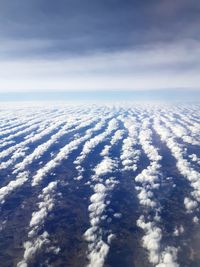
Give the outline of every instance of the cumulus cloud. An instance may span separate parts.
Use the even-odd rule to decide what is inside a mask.
[[[112,173],[112,172],[116,171],[117,167],[117,164],[115,160],[113,160],[109,157],[105,157],[96,167],[95,170],[95,174],[93,180],[97,177],[103,176],[104,175],[108,173]]]
[[[171,130],[175,137],[180,138],[185,142],[194,145],[199,145],[199,141],[195,138],[195,136],[191,130],[187,129],[188,122],[185,125],[183,121],[184,120],[186,116],[183,117],[181,121],[182,122],[177,123],[177,120],[174,119],[172,114],[164,115],[168,118],[166,120],[163,116],[162,119],[162,120],[169,129]],[[184,128],[182,125],[180,124],[184,124],[184,126]]]
[[[38,184],[43,178],[44,176],[57,166],[58,166],[63,159],[67,159],[67,158],[72,151],[78,148],[79,145],[89,139],[92,135],[94,131],[94,130],[92,127],[85,132],[84,136],[78,137],[73,140],[62,148],[60,150],[57,155],[44,166],[40,169],[37,172],[33,177],[32,186],[34,186]],[[97,119],[96,117],[91,120],[91,119],[84,123],[85,127],[86,125],[88,126],[95,122]],[[79,125],[80,128],[84,126],[83,125]]]
[[[136,146],[138,143],[138,124],[136,120],[134,117],[126,119],[122,118],[124,125],[128,132],[128,136],[127,138],[123,140],[122,151],[120,158],[124,167],[124,170],[131,170],[135,171],[137,168],[137,163],[139,159],[140,155],[140,152],[137,148],[136,150]]]
[[[32,217],[30,223],[30,230],[28,234],[29,237],[32,237],[36,235],[41,226],[43,226],[45,220],[48,215],[49,212],[53,209],[55,200],[55,193],[57,185],[58,182],[56,181],[54,182],[50,182],[47,187],[46,187],[42,190],[42,194],[40,194],[38,198],[42,201],[38,203],[38,210],[32,213]]]
[[[149,211],[153,212],[154,216],[146,216],[146,212],[144,213],[145,215],[141,215],[137,221],[137,226],[143,229],[144,233],[142,240],[142,244],[144,248],[146,248],[149,254],[149,260],[154,266],[165,267],[172,266],[176,267],[179,266],[176,262],[176,248],[168,247],[163,250],[161,248],[162,234],[162,229],[156,223],[161,220],[160,215],[160,204],[154,195],[154,190],[159,189],[160,177],[160,172],[161,166],[159,162],[162,158],[159,154],[157,149],[152,143],[152,133],[149,119],[143,119],[143,120],[139,134],[139,140],[142,148],[149,160],[149,166],[140,173],[134,178],[137,183],[136,190],[138,191],[137,195],[139,202],[143,207]]]
[[[4,203],[5,202],[5,198],[10,194],[17,188],[22,186],[28,179],[28,172],[22,172],[17,175],[16,180],[10,181],[7,185],[0,188],[0,203]]]
[[[38,210],[33,212],[29,226],[28,239],[29,237],[28,241],[24,242],[24,251],[23,258],[17,265],[17,267],[22,267],[29,266],[29,263],[34,260],[38,253],[41,253],[43,249],[45,249],[52,252],[57,254],[59,252],[59,248],[57,248],[51,245],[51,243],[49,239],[49,235],[47,231],[43,231],[43,233],[42,234],[38,234],[40,229],[41,231],[43,227],[46,219],[49,214],[49,212],[53,209],[55,201],[55,197],[57,185],[58,181],[53,181],[55,182],[50,182],[42,191],[38,198],[40,200],[38,204]]]
[[[25,128],[28,127],[33,123],[38,121],[38,118],[33,116],[32,118],[29,118],[29,116],[25,116],[25,118],[20,120],[18,119],[16,124],[16,126],[14,121],[12,121],[12,123],[9,127],[9,124],[6,124],[7,127],[5,127],[2,129],[0,129],[0,133],[1,139],[0,143],[2,146],[2,143],[6,140],[12,139],[9,137],[8,139],[8,135],[13,136],[13,134],[19,131],[20,131]],[[11,114],[10,116],[12,116]],[[5,136],[7,137],[4,137]]]
[[[184,198],[184,202],[185,208],[189,211],[193,211],[196,207],[197,209],[198,205],[197,201],[195,201],[187,197]]]
[[[87,156],[95,147],[106,139],[113,131],[117,129],[118,125],[118,121],[115,118],[110,120],[110,115],[108,116],[108,120],[109,120],[106,128],[103,132],[87,141],[86,141],[80,154],[73,163],[77,165],[76,168],[78,171],[78,176],[79,177],[75,178],[79,180],[82,179],[83,168],[81,168],[81,164]],[[106,122],[106,120],[102,120],[95,126],[94,131],[97,131],[103,128]],[[101,153],[102,156],[107,154],[111,146],[108,146],[106,145]]]
[[[200,173],[194,169],[192,167],[190,162],[186,159],[185,158],[185,153],[184,146],[178,142],[171,129],[165,124],[165,125],[161,123],[161,119],[158,116],[154,118],[154,127],[157,132],[160,136],[161,138],[166,144],[175,158],[177,162],[176,165],[181,174],[189,181],[191,186],[194,189],[191,193],[191,198],[185,198],[184,201],[185,206],[188,212],[191,212],[198,208],[198,204],[200,201]]]
[[[103,230],[100,225],[102,220],[104,220],[105,215],[104,213],[109,202],[105,200],[108,196],[108,193],[113,190],[113,189],[118,183],[115,178],[110,175],[116,172],[118,165],[116,160],[112,159],[106,154],[103,158],[101,162],[96,166],[94,170],[94,174],[91,178],[94,185],[92,185],[93,193],[90,198],[90,204],[88,208],[89,215],[90,221],[90,228],[86,230],[84,234],[84,238],[88,243],[88,267],[94,267],[92,266],[103,267],[104,265],[105,259],[109,251],[110,245],[114,237],[114,233],[110,233],[107,236],[107,242],[103,240],[102,235]],[[118,125],[113,119],[111,124],[109,124],[107,130],[110,134]],[[109,148],[115,143],[116,143],[118,139],[115,135],[113,142],[113,137],[111,140],[112,144]],[[103,180],[102,177],[107,177],[108,175],[111,176]],[[103,150],[104,152],[107,146],[105,146]],[[121,137],[121,135],[116,135]]]
[[[108,124],[107,129],[102,133],[96,136],[85,143],[82,151],[80,157],[75,161],[78,162],[80,164],[87,155],[100,143],[113,131],[117,128],[118,124],[116,119],[113,119],[108,122]]]
[[[179,236],[184,233],[185,230],[184,229],[183,225],[181,225],[178,227],[176,226],[173,233],[174,236]]]
[[[154,222],[145,222],[144,216],[140,216],[140,217],[137,221],[137,225],[145,231],[145,234],[142,240],[143,244],[143,245],[149,252],[149,260],[154,266],[159,267],[179,267],[179,264],[175,261],[177,261],[177,249],[173,247],[166,247],[162,252],[161,250],[160,241],[161,243],[162,235],[162,230],[154,224],[156,223]]]
[[[176,262],[177,260],[177,254],[178,250],[176,248],[172,247],[168,247],[162,252],[160,261],[158,265],[155,266],[158,267],[179,267],[180,265]]]
[[[39,253],[41,253],[44,248],[48,247],[46,250],[52,253],[53,253],[57,254],[59,251],[59,249],[54,247],[55,246],[51,246],[49,238],[49,235],[45,230],[42,234],[35,239],[31,241],[28,241],[24,243],[24,247],[25,251],[24,252],[23,259],[19,262],[17,263],[17,267],[28,267],[29,265]]]
[[[27,150],[27,146],[39,140],[45,136],[49,134],[54,130],[58,128],[60,125],[64,123],[64,122],[61,118],[61,120],[58,118],[55,119],[51,118],[52,119],[49,118],[48,117],[46,122],[46,118],[45,118],[43,123],[36,125],[39,127],[38,128],[33,136],[32,135],[21,142],[17,143],[17,144],[6,149],[0,153],[0,158],[3,158],[12,154],[12,156],[8,161],[0,163],[0,168],[5,168],[9,166],[13,163],[14,163],[16,159],[20,157],[20,155],[24,155],[22,153]],[[51,126],[46,128],[47,122],[48,124],[50,119],[52,123],[52,125]]]
[[[26,166],[33,162],[34,159],[38,159],[55,143],[64,135],[72,131],[80,130],[82,126],[83,127],[87,125],[87,124],[83,118],[83,121],[78,121],[68,120],[68,123],[61,127],[61,129],[49,138],[48,141],[45,142],[40,145],[30,154],[26,157],[25,156],[24,160],[15,166],[17,172],[25,169]],[[63,121],[62,121],[57,124],[59,125],[53,125],[49,130],[49,128],[42,132],[38,138],[40,138],[48,134],[53,130],[57,128],[60,124],[63,124]],[[34,136],[31,141],[36,140],[37,136]]]
[[[101,161],[97,163],[89,180],[85,185],[90,186],[92,192],[88,199],[89,203],[88,207],[89,227],[83,235],[88,245],[87,255],[89,267],[103,267],[110,247],[117,233],[113,233],[109,228],[104,231],[103,224],[109,224],[113,220],[120,219],[122,215],[115,210],[109,209],[110,201],[110,195],[119,182],[115,178],[116,171],[119,171],[119,163],[117,158],[112,157],[113,146],[122,139],[122,148],[120,157],[123,167],[122,171],[127,170],[133,175],[140,162],[140,155],[144,153],[148,161],[148,165],[140,173],[133,177],[141,214],[137,221],[137,226],[142,229],[143,235],[141,242],[148,254],[150,263],[156,267],[178,267],[177,258],[179,253],[176,248],[163,243],[165,231],[161,214],[161,204],[156,192],[160,188],[161,178],[170,179],[162,175],[161,156],[159,150],[154,143],[153,128],[161,136],[161,141],[166,143],[172,154],[177,159],[177,167],[181,174],[189,180],[193,190],[184,196],[184,204],[187,212],[194,212],[199,210],[200,194],[200,178],[197,170],[198,158],[194,153],[188,156],[185,142],[192,144],[198,135],[197,127],[193,121],[185,130],[185,125],[189,125],[189,116],[186,111],[177,108],[175,114],[185,113],[177,123],[175,115],[167,114],[166,109],[146,106],[148,107],[130,108],[126,107],[117,111],[111,107],[88,107],[83,111],[82,107],[78,108],[66,117],[66,112],[59,114],[53,119],[52,115],[41,117],[42,123],[36,131],[27,134],[23,141],[18,146],[14,145],[8,140],[4,144],[10,145],[13,150],[6,150],[12,155],[11,160],[24,159],[15,166],[16,179],[0,189],[0,200],[1,204],[13,191],[27,182],[30,176],[28,172],[23,172],[34,160],[40,158],[49,147],[65,134],[75,130],[72,141],[63,146],[58,153],[51,153],[51,160],[43,165],[42,160],[32,182],[33,186],[38,185],[40,181],[65,159],[77,148],[82,147],[82,151],[74,162],[79,176],[75,179],[80,180],[84,171],[82,164],[83,160],[101,143],[105,143],[104,147],[100,153]],[[27,266],[32,263],[37,255],[48,248],[57,253],[59,249],[51,246],[50,237],[43,227],[48,216],[54,207],[56,199],[56,192],[57,182],[52,182],[40,192],[36,208],[33,212],[29,225],[27,240],[24,244],[24,253],[23,258],[17,265],[21,267]],[[49,134],[49,140],[41,144],[30,155],[26,150],[31,143],[37,141]],[[184,231],[183,225],[179,225],[172,229],[172,238],[177,239]],[[199,220],[197,214],[192,214],[193,223],[198,224]],[[174,131],[172,127],[173,123],[178,126]],[[123,122],[124,130],[118,129]],[[85,128],[90,128],[84,132],[78,130]],[[188,140],[191,129],[194,133]],[[186,122],[181,123],[182,119]],[[102,118],[99,120],[100,114]],[[51,133],[56,130],[53,135]]]

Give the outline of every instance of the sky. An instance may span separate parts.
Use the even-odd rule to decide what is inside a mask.
[[[0,93],[19,92],[69,92],[124,91],[146,91],[150,90],[157,91],[200,91],[200,2],[196,0],[89,0],[9,0],[0,0]]]

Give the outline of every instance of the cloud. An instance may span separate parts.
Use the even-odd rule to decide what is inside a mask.
[[[79,177],[75,178],[79,180],[82,179],[82,174],[84,169],[80,166],[81,164],[87,156],[95,147],[106,139],[113,131],[117,129],[118,125],[118,121],[115,118],[110,120],[109,121],[110,116],[110,114],[107,119],[109,120],[107,125],[107,128],[101,133],[86,141],[80,154],[73,163],[77,165],[76,168],[78,171],[78,176]],[[107,121],[103,119],[95,126],[94,131],[95,131],[99,130],[103,128],[106,122]],[[105,146],[103,152],[102,150],[101,155],[105,154],[105,149],[107,149],[107,146]]]
[[[186,197],[184,198],[184,202],[185,208],[189,211],[191,211],[197,208],[198,206],[198,205],[197,201],[191,200],[190,198]]]
[[[119,182],[114,176],[119,170],[119,160],[111,155],[118,141],[122,139],[122,145],[120,157],[123,167],[122,171],[129,170],[133,178],[141,213],[137,221],[137,226],[142,229],[143,235],[141,242],[143,247],[147,251],[150,263],[157,267],[179,266],[177,262],[178,249],[165,243],[165,229],[161,215],[162,207],[157,194],[163,180],[172,177],[166,177],[162,171],[162,157],[154,135],[155,131],[161,137],[161,141],[167,145],[172,155],[176,159],[179,172],[189,181],[192,187],[184,197],[184,204],[188,212],[194,212],[199,210],[200,192],[199,174],[196,168],[198,157],[193,154],[188,156],[185,144],[181,138],[187,136],[198,139],[198,127],[190,116],[194,113],[198,122],[197,114],[198,106],[186,108],[173,108],[173,117],[162,105],[158,107],[146,105],[133,107],[129,106],[123,106],[118,109],[114,106],[91,106],[87,107],[81,106],[72,110],[70,115],[65,108],[54,117],[54,110],[49,112],[49,117],[45,112],[41,119],[42,127],[38,130],[26,135],[26,139],[21,142],[19,146],[10,146],[17,148],[13,158],[13,161],[19,152],[24,159],[14,167],[18,173],[15,179],[0,189],[0,202],[3,204],[7,197],[31,178],[29,173],[21,171],[45,152],[52,143],[56,142],[59,138],[72,129],[76,131],[72,140],[61,148],[57,154],[53,154],[50,161],[39,167],[32,181],[33,186],[38,185],[46,175],[51,173],[63,160],[68,158],[72,152],[78,148],[82,150],[74,163],[79,174],[83,173],[82,161],[102,142],[104,146],[99,155],[101,159],[93,169],[93,175],[90,176],[85,185],[89,185],[91,194],[88,198],[89,203],[88,208],[89,227],[85,232],[84,237],[88,244],[88,266],[103,266],[111,245],[117,233],[112,233],[109,224],[112,220],[121,219],[121,214],[110,208],[110,197]],[[18,266],[26,266],[32,263],[36,257],[48,247],[52,247],[52,251],[58,252],[58,248],[51,246],[50,238],[43,227],[48,216],[54,207],[56,199],[57,182],[52,182],[42,190],[39,196],[36,210],[33,211],[28,230],[28,241],[24,243],[24,257]],[[25,149],[33,142],[39,140],[48,133],[49,141],[44,142],[29,154]],[[143,152],[145,154],[147,166],[138,174],[133,175],[140,162],[140,156]],[[171,237],[176,241],[178,236],[184,231],[180,225],[172,228]],[[198,214],[192,214],[192,223],[199,224]],[[173,123],[178,125],[176,131],[172,129]],[[177,122],[174,117],[180,114],[180,118]],[[86,127],[89,130],[78,131]],[[29,115],[34,114],[34,108]],[[186,125],[191,125],[183,130]],[[52,134],[55,126],[56,131]],[[119,127],[125,128],[120,131]],[[104,228],[105,222],[108,227]],[[38,109],[42,113],[43,109]]]
[[[35,186],[40,183],[40,182],[46,174],[47,175],[53,169],[60,164],[60,163],[63,159],[67,159],[67,158],[72,151],[78,148],[78,147],[92,136],[94,130],[92,127],[85,132],[84,136],[80,137],[75,137],[75,139],[68,143],[68,144],[61,148],[57,155],[44,166],[40,169],[37,172],[33,177],[32,186]],[[97,119],[95,116],[92,120],[91,118],[86,121],[83,122],[76,128],[79,129],[86,126],[93,125],[91,124],[98,120]]]
[[[164,120],[162,119],[165,124],[161,123],[160,117],[156,116],[154,119],[154,127],[157,132],[160,136],[162,141],[164,141],[177,161],[176,165],[180,173],[189,181],[191,186],[194,190],[190,193],[192,199],[185,197],[184,202],[186,208],[188,212],[193,212],[197,207],[198,209],[198,203],[196,202],[200,202],[200,181],[199,183],[200,176],[199,172],[192,168],[192,167],[189,161],[184,158],[185,157],[185,153],[184,146],[178,142],[176,137],[171,129],[172,128],[167,127],[168,123]]]
[[[96,176],[99,177],[104,175],[108,173],[113,173],[111,172],[116,171],[117,165],[115,161],[110,158],[106,156],[96,167],[95,170],[95,178],[93,179],[96,179]]]
[[[19,262],[17,263],[17,267],[28,267],[30,262],[33,261],[36,256],[37,255],[42,252],[42,250],[48,247],[47,251],[57,254],[59,251],[59,249],[54,247],[50,245],[49,235],[45,230],[43,233],[34,240],[25,242],[24,245],[25,253],[24,251],[23,259]]]
[[[166,247],[162,252],[161,249],[160,243],[162,236],[162,232],[160,228],[156,226],[154,222],[150,222],[146,223],[144,219],[144,216],[140,216],[140,217],[137,221],[137,225],[145,231],[145,234],[142,240],[143,241],[143,245],[149,252],[149,259],[152,264],[157,267],[177,267],[180,265],[176,262],[177,260],[177,249],[173,247]]]
[[[184,233],[185,229],[184,229],[183,225],[181,225],[178,227],[176,226],[173,233],[174,236],[179,236]]]
[[[11,181],[6,185],[0,188],[0,203],[3,204],[5,202],[5,198],[10,194],[17,188],[21,187],[28,179],[28,172],[22,172],[17,175],[16,180]]]
[[[87,266],[90,267],[94,266],[99,267],[103,267],[107,255],[109,251],[110,245],[114,237],[114,234],[108,231],[108,233],[105,232],[107,241],[103,240],[103,235],[102,237],[103,230],[101,226],[101,222],[106,218],[104,215],[106,209],[109,204],[107,200],[109,192],[113,190],[118,183],[115,179],[115,177],[109,176],[116,172],[118,168],[118,164],[116,160],[111,158],[106,154],[105,156],[100,153],[103,157],[101,161],[94,169],[94,174],[91,178],[92,183],[91,188],[93,189],[93,193],[90,198],[90,204],[88,208],[89,215],[90,221],[90,227],[85,231],[84,236],[85,239],[88,243],[88,252],[87,257],[89,262],[88,262]],[[116,119],[112,119],[108,124],[106,129],[104,138],[114,130],[118,127],[118,123]],[[121,138],[121,134],[115,132],[114,138],[113,136],[109,142],[113,144],[108,146],[111,148],[117,141],[116,136]],[[106,151],[104,150],[108,147],[105,145],[102,151]],[[102,179],[102,177],[106,177],[106,179]]]
[[[13,134],[9,135],[8,137],[4,138],[4,141],[8,142],[7,141],[7,140],[14,139],[14,138],[30,132],[35,130],[39,127],[39,123],[37,122],[36,124],[35,122],[30,126],[29,126],[26,128],[22,130],[18,131]],[[2,158],[4,157],[8,155],[6,154],[11,152],[9,151],[12,151],[12,146],[11,148],[7,148],[9,149],[3,151],[0,153],[0,157]],[[38,121],[41,122],[41,120]]]
[[[176,88],[195,89],[199,90],[199,68],[200,64],[199,59],[200,46],[198,41],[188,41],[184,43],[179,42],[168,44],[157,45],[122,51],[112,52],[101,52],[80,56],[55,58],[37,59],[2,59],[0,62],[1,71],[0,80],[0,92],[17,91],[27,92],[28,91],[44,91],[55,91],[55,88],[62,91],[82,91],[87,90],[91,91],[102,90],[127,90],[172,89]]]
[[[140,155],[140,152],[137,148],[136,150],[136,146],[138,142],[138,135],[137,120],[136,122],[133,118],[131,119],[126,119],[122,118],[124,125],[128,132],[128,137],[123,140],[122,149],[122,150],[120,158],[124,167],[124,170],[131,170],[135,171],[137,168],[137,163],[139,159]]]
[[[41,194],[37,197],[42,200],[42,201],[38,203],[38,211],[36,211],[32,213],[32,217],[30,223],[30,229],[28,235],[30,237],[34,237],[37,235],[38,231],[43,225],[49,213],[53,208],[54,206],[56,190],[58,182],[56,181],[52,182],[51,182],[42,190],[42,194]]]
[[[65,121],[58,117],[54,119],[55,118],[50,118],[48,117],[47,121],[45,115],[45,119],[36,124],[37,129],[34,131],[34,135],[33,136],[31,131],[31,135],[25,136],[24,140],[21,142],[19,142],[13,146],[11,146],[3,151],[4,152],[0,153],[0,158],[3,157],[3,158],[11,154],[12,152],[12,155],[10,159],[5,162],[1,162],[0,168],[5,168],[9,166],[15,162],[18,157],[23,156],[23,155],[29,145],[39,140],[45,136],[49,134],[54,130],[60,127],[64,122]],[[29,157],[25,158],[23,165],[26,162],[30,163],[31,159],[32,159],[30,155]],[[16,135],[10,135],[9,137],[10,139],[14,138],[19,133],[16,133]],[[49,127],[45,128],[49,122],[53,124]],[[22,166],[22,162],[21,164],[20,162],[18,166]],[[30,127],[29,129],[28,133],[30,131]],[[33,127],[32,130],[34,130]]]
[[[111,142],[110,140],[110,145],[106,145],[102,151],[101,154],[101,156],[109,156],[110,149],[111,149],[113,145],[117,143],[117,142],[123,138],[124,132],[123,130],[117,130],[112,137]]]
[[[177,123],[177,119],[175,122],[172,114],[168,115],[166,115],[167,119],[163,118],[162,119],[165,124],[173,133],[177,138],[181,138],[184,142],[194,145],[199,145],[199,142],[197,138],[195,138],[195,136],[191,130],[192,129],[188,129],[188,123],[184,123],[184,119],[188,116],[182,116],[180,123]],[[184,126],[180,125],[183,124]]]
[[[25,167],[31,163],[36,159],[38,159],[54,144],[63,136],[69,133],[70,132],[75,131],[80,128],[85,126],[85,119],[79,120],[78,122],[75,118],[75,122],[73,119],[68,119],[68,123],[63,125],[60,129],[45,142],[40,145],[30,154],[26,157],[25,157],[23,161],[19,163],[15,166],[17,172],[25,169]],[[66,117],[65,115],[65,119],[57,122],[49,128],[44,131],[38,136],[34,136],[31,141],[36,140],[36,137],[41,138],[57,128],[66,121]]]
[[[43,188],[42,192],[37,199],[41,200],[38,204],[38,210],[32,213],[32,217],[29,225],[29,229],[28,236],[29,240],[23,243],[25,251],[24,252],[23,259],[16,265],[19,267],[24,267],[28,266],[31,261],[33,261],[37,254],[42,252],[42,250],[47,250],[57,254],[59,252],[59,248],[57,248],[51,245],[51,243],[49,239],[49,235],[47,231],[43,231],[43,233],[39,235],[39,231],[43,228],[45,221],[53,207],[54,207],[56,190],[58,182],[54,181],[55,182],[51,182],[44,188]]]
[[[162,252],[160,263],[157,265],[155,266],[158,267],[179,267],[180,265],[176,263],[177,257],[177,249],[173,247],[167,247],[164,252]]]
[[[160,160],[163,158],[158,154],[158,149],[153,145],[152,136],[153,134],[151,128],[150,121],[149,117],[142,120],[140,127],[139,136],[139,141],[142,148],[144,152],[149,160],[149,165],[138,174],[135,178],[136,184],[137,184],[136,189],[138,191],[137,195],[139,202],[143,207],[144,211],[144,215],[141,215],[137,221],[137,226],[143,229],[144,233],[142,240],[142,244],[144,248],[146,248],[149,254],[149,260],[154,266],[159,267],[165,267],[172,266],[176,267],[180,266],[176,262],[177,258],[176,256],[177,250],[173,247],[167,247],[162,249],[161,245],[162,239],[162,230],[157,224],[158,221],[161,221],[160,212],[160,205],[159,201],[155,197],[154,191],[159,189],[160,185],[161,169]],[[146,214],[151,214],[155,214],[147,216]]]

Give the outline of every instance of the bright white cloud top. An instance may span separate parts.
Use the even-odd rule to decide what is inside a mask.
[[[65,263],[91,267],[115,266],[115,256],[129,254],[128,266],[136,265],[146,267],[178,267],[198,260],[194,251],[198,251],[194,244],[199,230],[200,208],[200,167],[199,140],[200,132],[199,105],[133,105],[128,104],[119,106],[105,105],[60,106],[0,108],[0,177],[0,206],[2,214],[0,221],[0,238],[7,233],[16,225],[18,230],[14,234],[16,244],[6,239],[5,248],[14,252],[17,245],[17,252],[9,259],[10,263],[14,262],[19,267],[30,267],[38,265],[51,266]],[[120,262],[125,262],[126,257],[120,256]],[[142,264],[140,257],[145,259]],[[19,238],[18,232],[23,233]]]

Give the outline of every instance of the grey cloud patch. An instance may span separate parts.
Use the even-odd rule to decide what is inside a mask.
[[[67,57],[61,53],[59,56],[51,58],[43,56],[39,58],[1,58],[0,63],[1,72],[0,77],[0,91],[5,92],[5,90],[10,91],[16,90],[23,91],[47,91],[56,89],[61,91],[108,90],[119,90],[162,89],[182,88],[199,89],[200,77],[199,79],[200,63],[199,59],[200,51],[200,43],[197,41],[188,40],[182,43],[180,42],[173,42],[170,44],[159,44],[152,46],[142,46],[122,51],[110,52],[97,52],[81,55],[71,55]]]
[[[133,45],[140,45],[143,43],[152,43],[162,41],[170,41],[173,39],[197,38],[199,32],[198,27],[199,19],[198,12],[200,8],[199,2],[193,0],[189,2],[179,0],[163,2],[153,1],[142,1],[137,0],[127,1],[83,1],[61,1],[57,2],[44,0],[46,1],[14,1],[11,3],[1,0],[0,21],[0,27],[1,39],[24,41],[34,39],[41,40],[45,42],[50,40],[53,44],[50,49],[47,43],[46,54],[51,53],[66,53],[70,52],[81,53],[84,51],[99,50],[116,50],[129,47]],[[39,49],[33,49],[31,53],[35,54],[39,53]],[[43,48],[43,44],[41,42],[41,52]]]
[[[121,1],[110,1],[71,0],[55,2],[56,1],[38,0],[22,1],[16,0],[11,2],[0,0],[0,67],[3,71],[0,76],[0,91],[15,90],[19,91],[36,90],[72,90],[111,89],[170,88],[189,88],[198,87],[199,81],[199,41],[200,32],[199,27],[200,19],[199,15],[200,5],[197,1],[183,1],[179,0],[173,1],[141,1],[137,0]],[[171,44],[175,44],[172,50],[168,48]],[[124,51],[129,53],[124,56]],[[85,59],[80,58],[84,55]]]

